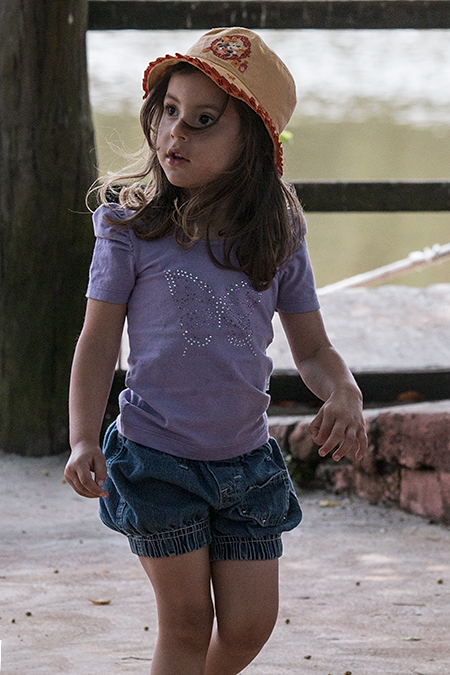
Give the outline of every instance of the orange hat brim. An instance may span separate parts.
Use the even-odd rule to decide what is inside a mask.
[[[261,117],[272,139],[274,146],[274,160],[277,171],[281,176],[283,172],[283,152],[278,132],[273,121],[267,112],[250,93],[239,87],[228,79],[228,71],[224,69],[220,69],[222,72],[216,66],[212,66],[206,60],[186,55],[175,53],[175,55],[168,55],[161,57],[150,63],[145,71],[143,81],[144,99],[162,78],[169,67],[181,61],[189,63],[197,68],[209,77],[222,89],[232,96],[244,102]]]

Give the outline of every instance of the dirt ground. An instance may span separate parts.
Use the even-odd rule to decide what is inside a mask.
[[[244,671],[246,675],[418,675],[448,675],[450,671],[450,529],[391,508],[315,492],[300,494],[305,519],[297,529],[284,537],[285,554],[281,560],[281,605],[278,623],[271,639],[256,661]],[[107,675],[148,674],[155,637],[155,604],[148,581],[124,538],[103,526],[97,516],[97,503],[79,497],[62,480],[65,457],[39,459],[0,455],[0,637],[2,641],[2,675]]]

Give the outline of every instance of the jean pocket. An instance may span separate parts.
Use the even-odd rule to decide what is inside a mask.
[[[103,443],[103,452],[106,462],[108,468],[114,462],[124,450],[124,437],[118,432],[115,421],[106,431]]]
[[[254,484],[247,488],[242,501],[238,508],[241,517],[245,520],[256,521],[259,525],[267,527],[276,526],[282,524],[286,520],[289,509],[289,500],[290,482],[286,470],[282,470],[273,475],[267,480],[260,484]]]

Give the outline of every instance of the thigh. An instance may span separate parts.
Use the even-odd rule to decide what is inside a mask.
[[[222,638],[232,641],[249,634],[253,637],[262,636],[266,640],[272,631],[277,618],[279,597],[278,586],[278,558],[269,560],[220,560],[211,563],[211,575],[214,593],[218,630]]]
[[[193,552],[171,557],[159,558],[139,557],[140,561],[153,587],[158,607],[158,618],[160,622],[172,624],[189,623],[196,624],[200,621],[208,624],[212,623],[213,609],[210,586],[210,567],[208,546]]]
[[[271,438],[268,443],[240,458],[240,481],[231,497],[211,514],[211,537],[210,556],[212,561],[227,560],[265,560],[279,558],[282,554],[281,534],[296,527],[301,520],[302,513],[280,449],[275,440]],[[221,476],[217,471],[219,486]]]
[[[207,546],[210,541],[210,516],[208,504],[201,492],[202,487],[196,474],[187,460],[136,443],[125,438],[113,427],[107,437],[104,450],[109,475],[104,485],[109,497],[100,500],[100,517],[107,526],[124,534],[128,537],[132,551],[137,555],[159,558],[182,555]]]

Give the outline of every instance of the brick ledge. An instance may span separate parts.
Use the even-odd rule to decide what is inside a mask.
[[[289,464],[294,480],[302,486],[313,485],[327,488],[338,494],[353,494],[366,499],[371,503],[392,502],[407,511],[427,517],[434,521],[450,524],[450,400],[433,403],[422,403],[365,411],[369,441],[369,451],[361,462],[346,457],[338,463],[328,458],[319,457],[316,446],[309,435],[308,426],[313,416],[269,418],[270,431],[280,444]]]

